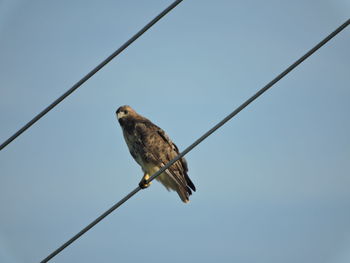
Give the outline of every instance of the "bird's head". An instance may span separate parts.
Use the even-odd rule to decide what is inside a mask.
[[[116,112],[117,118],[119,122],[121,125],[128,119],[136,116],[137,114],[130,106],[126,105],[119,107]]]

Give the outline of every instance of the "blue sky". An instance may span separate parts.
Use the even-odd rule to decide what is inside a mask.
[[[136,186],[143,173],[129,154],[114,112],[120,105],[129,104],[165,130],[182,150],[350,17],[350,5],[348,0],[308,1],[205,1],[193,0],[184,2],[73,94],[0,153],[0,261],[9,263],[38,262],[93,220]],[[350,51],[350,28],[347,28],[304,63],[231,121],[187,155],[190,176],[198,189],[187,206],[181,202],[176,193],[169,193],[157,182],[137,195],[56,257],[52,262],[176,262],[298,262],[341,263],[350,262],[350,103]],[[133,1],[35,1],[1,0],[0,9],[0,141],[6,139],[116,49],[171,2],[163,0]]]

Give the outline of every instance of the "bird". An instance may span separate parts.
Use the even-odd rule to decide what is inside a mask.
[[[137,113],[134,109],[127,105],[117,108],[116,115],[119,123],[122,129],[124,138],[128,147],[130,153],[137,163],[140,165],[143,172],[143,176],[139,184],[142,189],[147,188],[152,183],[147,181],[151,176],[179,154],[178,148],[163,130],[146,118]],[[189,197],[196,188],[188,175],[188,168],[187,161],[182,157],[157,177],[155,178],[169,191],[176,191],[183,203],[189,203]]]

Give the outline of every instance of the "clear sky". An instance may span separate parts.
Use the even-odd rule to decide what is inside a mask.
[[[13,263],[38,262],[93,220],[136,186],[142,175],[141,169],[129,154],[115,116],[115,109],[127,103],[165,130],[182,150],[350,17],[350,4],[349,0],[242,1],[226,1],[186,0],[72,95],[0,153],[0,262]],[[157,182],[136,196],[52,260],[57,263],[80,262],[158,262],[323,263],[350,263],[350,48],[350,26],[221,129],[187,155],[189,174],[198,189],[188,205],[183,204],[174,192],[168,192]],[[171,2],[165,0],[129,1],[39,1],[1,0],[0,8],[0,141],[6,139],[116,49]]]

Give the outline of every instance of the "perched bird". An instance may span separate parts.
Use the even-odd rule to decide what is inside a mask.
[[[126,105],[127,106],[121,106],[116,112],[117,118],[122,129],[126,143],[132,156],[141,167],[143,171],[144,175],[139,185],[142,189],[148,187],[150,183],[146,181],[163,166],[178,155],[179,151],[177,147],[163,130],[144,117],[135,112],[131,107]],[[186,203],[189,202],[189,197],[192,193],[191,188],[193,191],[197,190],[187,174],[188,170],[187,162],[183,157],[177,161],[164,172],[155,179],[162,183],[168,191],[173,190],[177,192],[182,201]]]

